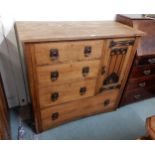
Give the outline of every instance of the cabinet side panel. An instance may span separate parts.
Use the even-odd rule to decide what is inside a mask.
[[[38,97],[37,99],[38,94],[37,85],[37,81],[35,65],[34,51],[34,47],[33,44],[24,44],[25,61],[27,66],[28,80],[31,99],[31,100],[33,107],[34,117],[36,129],[36,132],[40,132],[42,131],[40,115],[40,107],[38,103]]]

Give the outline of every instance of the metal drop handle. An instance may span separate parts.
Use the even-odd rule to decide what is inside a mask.
[[[87,89],[86,87],[81,87],[80,90],[80,95],[84,95],[86,93]]]
[[[84,67],[82,70],[83,77],[84,77],[88,76],[90,69],[89,67]]]
[[[104,106],[108,106],[110,104],[110,100],[108,99],[104,101]]]
[[[154,64],[155,62],[155,58],[151,58],[149,60],[148,58],[148,62],[151,64]]]
[[[52,72],[51,73],[51,79],[52,81],[56,81],[57,80],[59,76],[59,72],[58,71],[54,71]]]
[[[53,113],[52,114],[51,119],[54,120],[58,119],[59,115],[59,113],[57,112]]]
[[[138,84],[140,88],[141,86],[142,88],[146,86],[146,82],[142,82]]]
[[[90,46],[85,46],[84,51],[84,55],[85,57],[89,57],[90,56],[92,51],[92,47]]]
[[[59,93],[57,92],[55,92],[51,94],[51,99],[53,102],[57,100],[58,100],[59,96]]]
[[[50,56],[51,60],[57,60],[59,56],[59,52],[58,49],[51,49],[50,52]]]
[[[134,96],[135,99],[140,99],[141,97],[141,95],[139,94],[135,95]]]
[[[147,70],[145,70],[143,71],[144,75],[150,75],[151,74],[151,70],[149,69]]]

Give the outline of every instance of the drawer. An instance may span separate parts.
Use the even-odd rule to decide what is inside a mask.
[[[154,97],[155,95],[155,86],[151,87],[148,87],[144,89],[142,88],[138,88],[130,91],[126,91],[125,94],[125,96],[123,97],[122,104],[123,102],[127,104],[128,103],[135,102],[146,99],[152,97]]]
[[[135,79],[129,79],[129,81],[127,85],[127,90],[133,90],[131,89],[141,88],[145,89],[147,87],[155,86],[155,75],[151,75],[153,76],[147,76]]]
[[[155,64],[155,55],[148,55],[150,56],[145,56],[137,57],[134,63],[135,66],[144,65],[151,65]]]
[[[51,84],[58,84],[66,82],[74,82],[81,79],[81,80],[85,79],[96,78],[98,74],[100,62],[99,60],[95,60],[91,61],[77,62],[72,63],[51,65],[47,66],[43,66],[37,67],[37,71],[38,79],[39,86],[47,86]]]
[[[85,80],[79,81],[72,83],[67,83],[60,85],[56,85],[49,87],[40,88],[39,91],[39,99],[40,107],[42,108],[54,105],[61,104],[65,102],[79,99],[87,97],[93,96],[95,92],[96,80],[97,79],[94,79],[90,80]]]
[[[102,40],[92,40],[90,41],[78,41],[62,42],[44,43],[40,43],[34,44],[35,49],[36,63],[38,65],[46,65],[55,63],[59,63],[68,61],[83,60],[94,59],[98,59],[100,58],[102,54],[102,50],[104,41]]]
[[[94,114],[107,111],[114,110],[116,102],[116,99],[118,95],[119,94],[117,90],[113,90],[113,91],[102,94],[92,97],[84,99],[78,100],[64,104],[63,104],[49,108],[46,109],[41,111],[41,115],[42,123],[43,130],[50,128],[50,127],[54,127],[63,123],[76,119]]]
[[[131,73],[131,74],[130,78],[136,78],[140,77],[145,76],[155,75],[155,65],[151,65],[153,66],[146,66],[134,67]]]

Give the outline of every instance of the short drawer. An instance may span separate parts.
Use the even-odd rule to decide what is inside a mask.
[[[93,40],[89,41],[78,41],[62,42],[44,43],[38,43],[34,44],[35,49],[36,63],[38,65],[46,65],[55,63],[59,63],[63,62],[79,60],[98,59],[100,58],[102,54],[102,50],[104,42],[103,40]]]
[[[40,107],[42,108],[54,105],[60,104],[64,104],[64,102],[66,102],[79,99],[82,98],[93,96],[95,92],[96,80],[97,79],[94,79],[90,80],[85,80],[79,81],[72,83],[67,83],[60,85],[56,85],[49,87],[44,87],[39,89],[39,99]]]
[[[138,88],[143,88],[144,89],[148,87],[155,86],[155,75],[152,75],[148,76],[142,77],[135,79],[129,79],[129,81],[127,85],[127,90],[130,90]]]
[[[59,64],[55,65],[43,66],[37,67],[37,71],[38,79],[39,86],[48,86],[51,84],[60,84],[66,82],[74,82],[78,80],[88,79],[92,78],[96,78],[98,74],[100,62],[99,60],[94,60],[92,61],[76,62],[68,64]]]
[[[124,102],[126,104],[133,102],[135,102],[146,99],[152,97],[154,97],[155,95],[155,86],[151,87],[148,87],[144,89],[142,88],[138,88],[130,91],[126,91],[123,98],[122,103]]]
[[[84,99],[78,100],[64,104],[49,108],[46,109],[41,111],[42,125],[43,130],[47,129],[51,127],[54,127],[63,123],[73,120],[83,117],[98,113],[107,111],[114,110],[116,102],[117,97],[119,93],[118,92],[113,90],[113,91],[102,94],[92,97]]]
[[[150,56],[145,56],[137,57],[134,63],[135,66],[150,65],[151,65],[155,64],[155,55],[148,55]]]
[[[152,66],[146,66],[134,67],[131,73],[130,79],[131,78],[136,78],[146,76],[155,75],[155,65],[150,65]]]

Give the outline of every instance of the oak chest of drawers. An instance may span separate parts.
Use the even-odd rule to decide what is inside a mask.
[[[21,42],[24,50],[29,82],[36,127],[36,131],[40,132],[52,127],[59,125],[65,122],[83,117],[102,112],[110,111],[116,109],[119,103],[120,99],[135,53],[142,32],[133,29],[116,22],[16,22],[16,30],[19,42]]]
[[[122,23],[142,31],[146,33],[141,39],[141,41],[137,50],[136,54],[132,68],[130,72],[129,78],[123,94],[122,100],[120,105],[125,105],[131,103],[149,98],[155,96],[155,30],[155,20],[153,20],[149,18],[146,18],[142,15],[138,14],[136,15],[117,15],[117,19],[116,20]]]
[[[5,96],[3,87],[2,83],[1,74],[0,76],[0,140],[6,140],[10,139],[10,131],[9,118],[7,106],[6,98]]]

